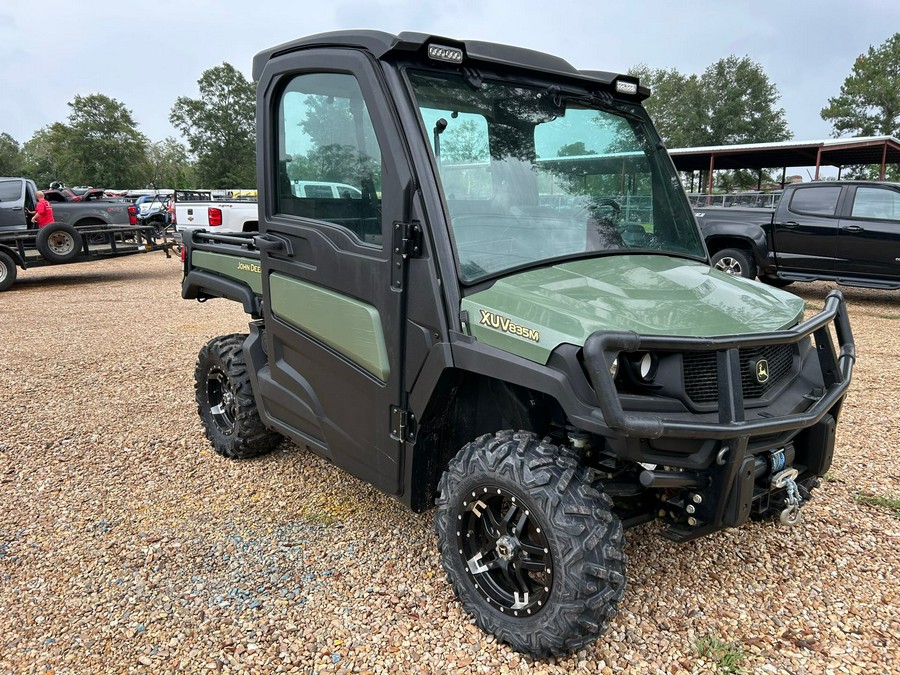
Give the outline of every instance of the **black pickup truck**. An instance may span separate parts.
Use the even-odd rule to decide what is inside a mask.
[[[827,181],[787,186],[775,208],[695,207],[694,211],[706,241],[713,265],[722,271],[749,278],[758,276],[764,282],[783,286],[795,281],[830,280],[843,285],[885,289],[900,289],[900,184],[862,181]]]

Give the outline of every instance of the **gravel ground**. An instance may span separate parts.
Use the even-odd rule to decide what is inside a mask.
[[[665,542],[653,524],[627,532],[628,586],[610,633],[570,658],[534,661],[487,637],[463,614],[440,568],[430,513],[418,515],[287,441],[271,456],[238,463],[215,456],[202,434],[193,401],[192,369],[197,352],[209,337],[245,329],[246,321],[237,303],[218,301],[202,304],[180,300],[180,263],[153,253],[110,261],[28,270],[0,299],[2,421],[0,425],[0,672],[152,672],[593,673],[710,673],[857,673],[900,672],[900,514],[859,496],[900,499],[900,470],[897,466],[900,294],[846,288],[860,358],[839,429],[835,465],[796,529],[758,522],[682,546]],[[798,286],[813,307],[822,307],[826,284]]]

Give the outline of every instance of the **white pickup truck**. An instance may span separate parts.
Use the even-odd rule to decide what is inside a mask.
[[[256,190],[235,190],[227,192],[228,199],[213,200],[215,193],[211,191],[197,190],[175,190],[175,218],[176,230],[183,233],[189,230],[201,229],[215,233],[258,232],[258,204],[255,198]],[[344,183],[296,180],[291,185],[292,192],[296,198],[323,199],[362,199],[362,193],[359,188]],[[235,195],[244,194],[254,195],[250,198]]]
[[[256,200],[240,199],[225,199],[213,200],[211,192],[194,190],[175,190],[174,213],[176,231],[183,232],[199,229],[220,233],[251,232],[258,230],[258,205]]]

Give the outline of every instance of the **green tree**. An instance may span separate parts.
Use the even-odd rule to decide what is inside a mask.
[[[860,55],[856,60],[849,75],[842,84],[839,95],[828,99],[828,105],[820,111],[822,119],[832,123],[835,137],[847,134],[867,136],[878,135],[900,135],[900,32],[896,34],[877,48],[870,46],[866,54]]]
[[[64,173],[59,179],[72,184],[88,184],[100,187],[118,187],[139,185],[144,182],[144,165],[149,139],[138,131],[131,112],[121,102],[101,94],[92,94],[87,96],[76,95],[73,101],[68,104],[71,109],[68,119],[67,132],[62,142],[61,167]]]
[[[23,161],[19,144],[10,134],[4,132],[0,134],[0,176],[21,176],[23,168]]]
[[[788,140],[793,136],[788,128],[783,108],[776,107],[780,96],[776,86],[770,82],[762,67],[747,57],[739,58],[733,55],[712,64],[705,70],[699,81],[702,106],[701,118],[706,145],[774,142]]]
[[[57,122],[40,129],[22,146],[23,175],[34,180],[39,187],[43,188],[48,187],[51,182],[57,180],[72,180],[66,178],[66,172],[64,168],[68,127],[62,123]]]
[[[148,149],[147,159],[148,165],[148,179],[146,184],[150,187],[161,188],[186,188],[195,187],[194,168],[189,156],[187,148],[172,137],[168,137],[164,140],[150,145]]]
[[[197,180],[206,188],[251,188],[256,186],[255,130],[255,85],[227,62],[203,72],[198,82],[200,98],[178,97],[172,109],[169,120],[187,139],[189,149],[196,157]]]
[[[777,106],[780,95],[760,65],[748,58],[731,55],[712,64],[700,75],[685,75],[674,69],[651,69],[644,65],[635,66],[629,71],[640,78],[642,83],[650,87],[653,93],[646,106],[664,141],[669,147],[692,147],[782,141],[791,138],[783,108]],[[723,189],[755,186],[760,177],[755,171],[718,171],[717,179]]]
[[[870,46],[865,54],[860,55],[853,64],[850,75],[843,82],[839,95],[828,99],[828,105],[821,110],[821,119],[831,122],[834,136],[851,135],[868,136],[881,135],[900,136],[900,33],[896,33],[877,48]],[[879,167],[851,167],[848,175],[861,178],[877,178]],[[894,165],[888,168],[887,179],[900,181],[900,167]]]
[[[441,137],[441,153],[443,158],[449,161],[457,163],[465,163],[488,162],[489,156],[487,134],[474,120],[466,120],[460,123],[449,126],[447,130]]]
[[[676,148],[697,146],[705,143],[702,117],[704,109],[699,81],[696,75],[687,76],[674,69],[652,69],[644,64],[639,64],[628,72],[640,78],[641,83],[651,88],[653,94],[645,103],[647,109],[665,143],[670,147]]]
[[[595,151],[589,151],[583,141],[579,141],[574,143],[568,144],[561,146],[557,152],[557,157],[574,157],[597,154]]]
[[[321,147],[342,144],[347,138],[355,138],[356,132],[353,111],[351,111],[349,99],[339,98],[329,96],[311,95],[305,99],[303,108],[306,112],[304,119],[299,122],[299,126],[309,136],[313,146]]]

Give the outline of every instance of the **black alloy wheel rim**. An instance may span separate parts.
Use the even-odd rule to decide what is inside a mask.
[[[235,398],[229,386],[228,379],[223,371],[217,368],[209,372],[206,382],[206,392],[212,418],[219,429],[226,434],[231,434],[234,428],[236,415],[235,406]]]
[[[533,615],[545,606],[552,587],[552,559],[549,542],[542,527],[532,511],[520,497],[505,489],[494,485],[479,486],[463,497],[459,506],[457,538],[459,554],[475,589],[490,605],[507,615],[524,618]]]

